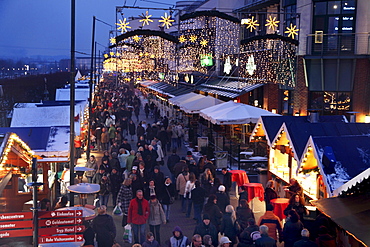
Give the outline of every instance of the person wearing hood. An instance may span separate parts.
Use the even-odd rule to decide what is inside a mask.
[[[134,242],[142,244],[146,239],[145,238],[145,231],[146,221],[148,220],[150,213],[150,209],[148,201],[143,198],[143,194],[142,190],[138,190],[137,192],[136,190],[136,197],[130,201],[130,206],[129,204],[127,223],[131,223],[133,232]],[[139,238],[140,235],[140,240]]]
[[[93,229],[96,234],[96,239],[98,243],[98,247],[103,247],[112,246],[114,242],[116,235],[116,229],[112,216],[108,215],[106,212],[106,207],[107,206],[103,205],[98,208],[98,216],[95,217],[93,221]]]
[[[166,224],[166,217],[161,204],[155,195],[151,195],[149,203],[150,207],[150,213],[148,221],[149,226],[150,230],[154,235],[156,240],[160,243],[161,242],[160,235],[160,228],[161,224]]]
[[[218,231],[221,223],[222,216],[222,213],[220,209],[217,205],[217,198],[214,194],[210,195],[207,202],[204,206],[203,213],[209,215],[211,223],[215,225]]]
[[[210,218],[207,214],[204,214],[203,217],[203,221],[196,226],[193,235],[198,234],[203,238],[204,236],[208,235],[211,237],[213,246],[217,246],[218,242],[217,240],[218,238],[218,232],[215,226],[211,223]]]
[[[222,213],[225,213],[226,206],[230,204],[230,199],[228,195],[225,191],[226,189],[224,185],[220,185],[216,194],[217,200],[217,205],[220,209]]]
[[[182,231],[180,227],[178,226],[176,226],[173,231],[173,236],[167,242],[167,247],[185,247],[191,244],[190,240],[185,236],[184,236]]]
[[[152,232],[148,232],[146,236],[147,236],[147,240],[142,244],[142,247],[160,247],[159,241],[155,240],[154,234]]]

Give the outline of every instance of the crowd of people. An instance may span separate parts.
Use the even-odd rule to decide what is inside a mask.
[[[91,138],[92,148],[104,153],[100,161],[91,155],[85,165],[93,170],[85,173],[88,182],[99,184],[101,189],[96,196],[96,204],[99,208],[98,213],[91,226],[87,224],[86,239],[95,232],[98,246],[111,247],[114,242],[116,231],[113,220],[105,211],[108,204],[120,207],[123,213],[121,226],[131,225],[132,229],[134,246],[153,247],[161,246],[176,247],[194,246],[221,247],[236,246],[240,247],[259,246],[275,246],[283,241],[285,247],[300,246],[321,246],[320,241],[335,245],[335,238],[330,236],[324,223],[319,232],[326,236],[322,238],[316,233],[317,239],[316,243],[309,240],[309,232],[305,227],[304,217],[308,212],[304,205],[302,194],[302,189],[296,181],[292,180],[291,185],[287,190],[291,193],[290,203],[284,212],[287,217],[284,226],[280,218],[274,214],[270,200],[278,197],[272,180],[267,183],[265,192],[266,212],[256,221],[253,213],[249,206],[247,191],[241,189],[237,208],[231,205],[229,193],[232,185],[230,172],[224,168],[221,173],[217,173],[215,165],[205,155],[197,161],[193,159],[192,153],[188,152],[186,156],[180,157],[177,153],[183,142],[184,132],[183,124],[161,115],[156,105],[149,101],[144,104],[139,96],[124,86],[118,86],[108,81],[101,83],[92,106],[92,119]],[[188,237],[184,235],[180,224],[173,229],[171,239],[161,239],[161,226],[171,221],[171,208],[176,199],[185,218],[194,218],[194,234]],[[165,176],[161,169],[166,166],[170,172],[170,176]],[[140,113],[143,109],[146,119],[140,119]],[[153,120],[152,124],[145,121],[149,118]],[[151,232],[146,232],[147,226]]]

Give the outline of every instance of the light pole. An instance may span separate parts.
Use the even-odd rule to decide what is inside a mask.
[[[75,73],[75,0],[71,0],[71,47],[70,51],[71,59],[71,69],[70,74],[71,72],[70,83],[70,185],[74,185],[74,166],[75,160],[74,139],[75,130],[74,126],[75,120],[74,121],[75,107],[75,77],[74,79]],[[70,206],[74,206],[74,193],[70,191]]]

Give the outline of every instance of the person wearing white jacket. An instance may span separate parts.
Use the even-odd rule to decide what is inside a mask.
[[[191,191],[195,188],[195,184],[196,178],[194,174],[195,173],[191,173],[190,172],[189,179],[186,183],[185,188],[185,192],[184,197],[187,201],[187,207],[186,218],[189,218],[190,216],[192,206]]]

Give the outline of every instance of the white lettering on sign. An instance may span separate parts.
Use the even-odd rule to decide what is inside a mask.
[[[18,214],[20,215],[0,215],[0,219],[24,219],[25,216],[22,214]]]
[[[13,228],[17,225],[14,224],[0,224],[0,228]]]
[[[0,238],[7,237],[11,236],[10,235],[9,232],[3,232],[5,233],[0,233]]]

